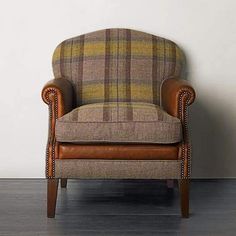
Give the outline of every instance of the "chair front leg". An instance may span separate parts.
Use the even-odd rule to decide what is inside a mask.
[[[184,218],[188,218],[189,216],[189,179],[180,179],[179,182],[180,199],[181,209],[182,217]]]
[[[54,178],[56,179],[48,179],[47,186],[47,217],[50,218],[54,218],[55,216],[56,205],[57,197],[58,183],[58,179]]]

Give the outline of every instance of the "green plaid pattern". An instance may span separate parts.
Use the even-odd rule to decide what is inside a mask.
[[[77,102],[77,106],[94,103],[105,102],[144,102],[160,105],[160,86],[163,80],[171,76],[182,76],[185,62],[183,54],[177,45],[169,40],[146,33],[128,29],[107,29],[86,34],[66,40],[59,45],[56,49],[53,56],[53,69],[55,78],[65,78],[71,81],[75,91]],[[104,111],[106,120],[106,108]]]

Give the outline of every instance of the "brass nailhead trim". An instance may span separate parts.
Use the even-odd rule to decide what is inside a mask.
[[[188,123],[187,121],[188,117],[188,113],[187,106],[189,103],[191,96],[191,94],[190,93],[183,90],[184,91],[180,91],[181,93],[180,97],[179,98],[179,105],[180,103],[179,110],[179,116],[183,123],[184,130],[183,130],[185,137],[185,138],[187,145],[187,152],[188,170],[188,174],[186,177],[184,174],[184,164],[185,158],[184,160],[185,154],[185,145],[182,145],[182,151],[181,170],[181,177],[182,179],[186,179],[190,177],[191,171],[191,147],[189,139],[188,128]],[[182,111],[183,109],[182,104],[182,100],[184,96],[187,96],[187,105],[184,106],[184,117],[182,117]]]
[[[53,111],[55,115],[55,119],[59,118],[58,117],[58,101],[57,92],[56,90],[52,88],[48,88],[45,93],[46,102],[48,103],[49,111],[49,131],[50,133],[48,139],[46,151],[46,177],[50,179],[55,177],[55,138],[53,134],[52,133],[52,127],[51,127],[53,116]],[[49,146],[52,145],[52,176],[49,176]],[[52,109],[52,105],[53,103],[49,97],[50,93],[54,95],[54,110]]]

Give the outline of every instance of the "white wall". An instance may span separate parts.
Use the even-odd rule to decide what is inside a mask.
[[[39,1],[25,0],[5,0],[0,3],[0,75],[1,81],[0,106],[0,177],[44,177],[45,146],[47,137],[48,115],[47,106],[42,102],[40,94],[42,88],[46,81],[52,78],[51,63],[51,55],[56,45],[61,41],[70,37],[104,28],[117,27],[131,28],[151,33],[171,39],[178,43],[186,52],[189,64],[189,79],[195,87],[197,92],[197,100],[191,109],[191,123],[194,148],[193,153],[193,177],[236,177],[236,57],[236,0],[230,0],[140,0],[43,0]]]

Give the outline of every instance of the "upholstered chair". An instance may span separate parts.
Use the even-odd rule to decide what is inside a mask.
[[[183,79],[185,72],[185,58],[179,47],[172,41],[143,32],[127,29],[106,29],[78,36],[64,41],[58,45],[53,54],[53,70],[55,79],[48,82],[42,90],[42,98],[49,108],[49,130],[46,157],[46,174],[48,181],[48,206],[47,211],[48,217],[54,217],[55,213],[58,183],[61,178],[61,187],[66,187],[67,178],[90,179],[155,179],[178,180],[180,193],[182,216],[189,217],[189,187],[191,156],[191,148],[188,133],[188,121],[187,110],[195,98],[195,92],[188,82]]]

